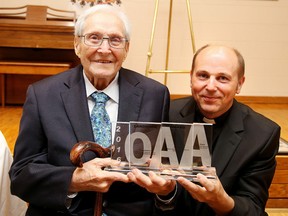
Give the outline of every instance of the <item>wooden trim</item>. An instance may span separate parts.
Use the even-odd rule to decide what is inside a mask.
[[[272,104],[288,104],[288,97],[274,96],[236,96],[235,98],[240,102],[247,104],[247,103],[251,103]],[[190,95],[182,95],[174,94],[170,96],[171,100],[181,98],[189,96]]]
[[[288,97],[276,96],[236,96],[235,98],[239,101],[243,103],[252,103],[271,104],[288,104]]]
[[[53,75],[71,68],[71,64],[70,63],[66,63],[44,62],[24,62],[0,61],[0,76],[1,86],[0,90],[1,94],[1,103],[3,108],[5,105],[6,98],[5,97],[6,93],[5,86],[6,86],[5,81],[5,76],[6,74],[27,75]]]
[[[60,63],[52,62],[26,62],[18,61],[20,62],[4,61],[0,61],[0,74],[24,74],[29,75],[27,74],[36,75],[53,75],[71,68],[71,63],[64,63],[58,62]]]
[[[191,95],[181,95],[175,94],[171,94],[170,97],[171,100],[182,98],[190,96]]]
[[[274,199],[280,199],[278,198],[284,199],[288,199],[287,195],[288,191],[288,184],[284,184],[280,183],[281,184],[271,184],[270,188],[269,189],[269,198]],[[288,170],[284,171],[287,172],[287,171]],[[287,179],[287,176],[286,177]]]
[[[266,208],[287,208],[288,204],[288,199],[271,199],[269,198],[266,205]]]
[[[287,164],[288,160],[288,155],[278,155],[276,156],[277,160],[277,169],[280,170],[288,170],[288,162]],[[288,182],[288,177],[287,179],[287,184]]]

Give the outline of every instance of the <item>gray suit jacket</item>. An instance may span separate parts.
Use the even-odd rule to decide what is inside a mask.
[[[72,174],[75,168],[70,162],[69,153],[74,144],[80,141],[94,140],[92,131],[82,70],[82,65],[31,85],[28,89],[26,101],[24,105],[19,134],[15,147],[14,161],[10,171],[12,193],[18,196],[29,203],[28,215],[79,215],[92,216],[95,199],[95,192],[80,192],[73,200],[71,207],[68,211],[65,205],[66,197]],[[159,122],[168,120],[169,100],[169,93],[167,88],[159,83],[130,70],[121,68],[119,76],[119,100],[118,121],[146,121]],[[154,207],[153,196],[144,189],[134,184],[127,184],[116,182],[104,196],[104,207],[109,215],[151,215]],[[87,161],[95,158],[94,153],[88,152],[84,156]]]
[[[231,215],[248,216],[267,215],[264,211],[266,202],[268,198],[268,190],[274,174],[276,165],[275,156],[278,151],[280,132],[280,128],[276,123],[257,113],[247,106],[234,100],[234,102],[229,116],[213,150],[212,157],[212,166],[216,167],[217,174],[226,191],[235,201],[235,207]],[[192,97],[172,101],[170,108],[170,121],[175,122],[193,122],[194,119],[196,103]],[[176,210],[173,215],[216,215],[208,205],[194,200],[184,191],[182,197],[178,199]]]

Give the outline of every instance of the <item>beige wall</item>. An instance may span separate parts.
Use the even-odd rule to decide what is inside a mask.
[[[288,4],[288,0],[194,0],[190,0],[196,49],[207,43],[218,43],[225,44],[236,47],[244,56],[246,60],[246,81],[240,95],[255,96],[288,96]],[[145,74],[146,63],[155,5],[155,0],[122,0],[123,3],[121,7],[126,11],[132,22],[132,38],[129,56],[123,66],[139,71],[138,72]],[[189,31],[189,27],[186,6],[186,0],[174,0],[173,9],[170,56],[168,69],[177,70],[189,70],[193,53]],[[165,63],[167,31],[167,27],[169,10],[169,0],[159,0],[159,13],[153,49],[153,55],[151,65],[151,69],[164,69]],[[61,9],[76,10],[79,14],[82,8],[71,4],[69,0],[0,0],[1,7],[9,7],[20,6],[28,4],[39,4]],[[172,94],[189,94],[189,74],[179,74],[177,75],[169,75],[167,84]],[[163,75],[158,75],[154,74],[149,76],[163,83]]]

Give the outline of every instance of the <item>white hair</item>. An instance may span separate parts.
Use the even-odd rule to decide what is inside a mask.
[[[130,41],[130,36],[131,32],[129,19],[128,18],[125,13],[121,10],[119,6],[112,5],[106,4],[98,4],[84,11],[78,18],[75,24],[75,27],[74,32],[75,36],[81,36],[83,32],[84,25],[87,18],[91,15],[98,12],[104,12],[111,13],[118,17],[123,23],[124,25],[125,31],[124,33],[127,40]]]

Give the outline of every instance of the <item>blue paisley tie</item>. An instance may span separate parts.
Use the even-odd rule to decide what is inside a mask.
[[[104,147],[109,147],[111,144],[111,124],[108,113],[107,112],[105,108],[105,103],[109,100],[109,96],[102,92],[95,92],[91,95],[94,100],[95,100],[95,104],[91,113],[90,117],[94,135],[95,142],[100,145]]]

